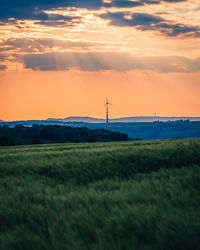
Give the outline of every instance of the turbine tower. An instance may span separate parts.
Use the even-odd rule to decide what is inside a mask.
[[[106,124],[108,124],[109,120],[109,105],[113,105],[110,103],[109,104],[107,97],[106,99],[106,104],[103,106],[106,106]]]

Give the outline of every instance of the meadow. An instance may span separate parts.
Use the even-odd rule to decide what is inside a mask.
[[[4,147],[0,147],[0,249],[4,250],[15,249],[44,249],[53,250],[57,249],[82,250],[111,250],[148,249],[152,250],[179,249],[199,249],[200,243],[200,139],[170,139],[172,140],[140,141],[97,143],[75,143]]]

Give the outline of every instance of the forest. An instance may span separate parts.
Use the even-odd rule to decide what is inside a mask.
[[[86,127],[75,127],[55,125],[32,125],[32,127],[26,127],[18,123],[14,128],[11,128],[7,125],[0,126],[0,146],[24,145],[33,144],[44,144],[55,143],[78,142],[95,142],[118,141],[125,141],[129,140],[128,135],[118,132],[112,132],[108,130],[104,129],[90,129]]]

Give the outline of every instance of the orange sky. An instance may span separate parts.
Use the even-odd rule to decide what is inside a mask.
[[[155,111],[159,116],[200,116],[200,26],[200,5],[198,0],[183,1],[178,3],[170,3],[166,0],[162,2],[158,0],[158,4],[148,4],[131,7],[124,7],[120,1],[114,1],[112,6],[103,6],[93,7],[83,6],[72,8],[74,6],[62,6],[58,9],[46,8],[39,11],[49,16],[39,19],[37,15],[28,17],[24,14],[28,7],[24,8],[24,13],[15,16],[11,19],[3,17],[0,10],[0,119],[7,120],[21,120],[55,118],[62,118],[70,116],[89,116],[101,118],[105,117],[104,103],[106,96],[113,105],[110,108],[110,118],[133,116],[154,115]]]
[[[99,72],[93,73],[77,71],[63,71],[55,72],[27,71],[22,74],[19,72],[11,72],[1,77],[1,96],[0,100],[1,112],[1,119],[10,120],[33,119],[44,119],[52,117],[57,118],[80,115],[84,116],[105,117],[105,112],[104,105],[106,94],[113,105],[110,108],[110,116],[113,118],[127,116],[154,115],[155,111],[159,116],[199,116],[200,97],[199,73],[186,74],[174,73],[167,74],[163,73],[158,73],[134,71],[127,73],[113,72]]]

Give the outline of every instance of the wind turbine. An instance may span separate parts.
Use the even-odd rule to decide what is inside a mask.
[[[113,105],[110,103],[109,104],[107,97],[106,100],[106,104],[103,106],[106,106],[106,124],[108,124],[109,120],[109,111],[108,113],[109,109],[109,105]]]

